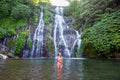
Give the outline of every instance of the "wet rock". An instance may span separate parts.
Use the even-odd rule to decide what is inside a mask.
[[[66,24],[67,23],[71,23],[72,21],[72,19],[67,17],[65,19]]]
[[[9,57],[5,55],[3,55],[5,54],[0,54],[0,59],[7,59]]]
[[[16,59],[19,59],[19,57],[17,56],[13,57]]]

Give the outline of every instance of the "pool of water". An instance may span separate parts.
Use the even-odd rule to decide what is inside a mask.
[[[63,68],[59,69],[57,67],[57,63],[56,59],[26,59],[12,60],[0,61],[0,80],[120,80],[120,62],[118,61],[105,60],[89,59],[80,58],[74,59],[76,58],[69,59],[65,58],[64,61]]]

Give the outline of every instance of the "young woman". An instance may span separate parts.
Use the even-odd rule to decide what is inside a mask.
[[[63,60],[62,55],[61,53],[58,53],[58,60],[57,64],[58,68],[62,68],[63,64]]]

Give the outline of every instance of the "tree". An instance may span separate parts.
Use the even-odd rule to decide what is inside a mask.
[[[29,17],[30,17],[31,12],[31,8],[29,6],[22,4],[18,4],[20,5],[15,6],[12,10],[11,14],[12,18],[16,20],[25,19]]]

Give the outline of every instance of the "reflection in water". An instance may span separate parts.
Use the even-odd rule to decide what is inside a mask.
[[[53,74],[55,74],[53,64],[54,66],[53,62],[54,61],[50,59],[46,60],[48,59],[42,59],[40,60],[31,60],[31,67],[30,78],[31,76],[30,80],[53,80],[54,78]]]
[[[77,59],[63,59],[63,67],[60,69],[57,68],[57,60],[51,59],[35,59],[29,60],[22,59],[24,60],[8,60],[4,62],[0,61],[0,80],[120,80],[120,76],[119,78],[120,72],[120,62],[118,61],[113,61],[101,60],[97,60],[83,59],[85,60]]]
[[[84,67],[84,80],[120,80],[120,62],[118,61],[103,60],[98,60],[94,59],[96,60],[92,59],[90,60],[89,58],[89,60],[85,60],[83,63]]]
[[[68,80],[69,79],[70,71],[71,60],[69,59],[65,59],[64,62],[64,77],[65,75],[64,80]]]
[[[83,80],[83,75],[84,77],[83,72],[83,60],[75,59],[76,60],[70,59],[65,59],[64,62],[64,80]]]
[[[32,64],[30,70],[30,79],[32,80],[43,79],[42,75],[43,71],[42,73],[42,67],[43,63],[41,61],[37,60],[33,61],[32,59],[30,63]]]
[[[83,80],[83,62],[82,64],[83,60],[79,60],[78,58],[78,60],[68,59],[64,59],[63,62],[63,68],[58,69],[57,67],[57,79],[60,80]]]
[[[4,65],[6,61],[4,60],[0,60],[0,71],[1,73],[4,67]]]
[[[1,63],[0,66],[3,66],[2,68],[0,67],[0,80],[82,80],[83,78],[83,73],[82,60],[65,59],[63,59],[63,66],[62,68],[58,68],[57,65],[57,60],[51,59],[31,59],[33,60],[28,59],[25,59],[21,60],[7,60],[5,65],[0,62]]]
[[[79,73],[78,77],[79,76],[77,80],[83,80],[84,75],[83,72],[84,68],[83,70],[83,61],[78,62],[77,60],[78,64],[78,67]]]
[[[63,80],[63,73],[62,68],[58,68],[57,73],[57,80]]]

